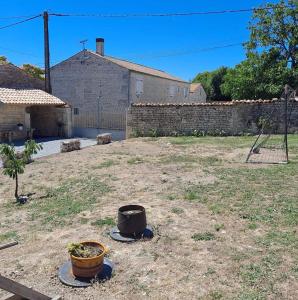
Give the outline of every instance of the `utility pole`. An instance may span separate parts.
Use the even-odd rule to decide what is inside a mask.
[[[45,91],[51,94],[52,92],[51,86],[50,71],[50,59],[49,40],[48,21],[48,12],[46,11],[45,10],[43,14],[44,24],[44,49],[45,69]]]

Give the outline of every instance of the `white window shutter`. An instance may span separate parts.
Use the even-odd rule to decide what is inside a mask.
[[[144,79],[138,78],[136,80],[136,94],[139,95],[143,93],[143,80]]]
[[[169,95],[170,97],[174,97],[175,95],[175,91],[176,89],[174,85],[171,85],[169,88]]]

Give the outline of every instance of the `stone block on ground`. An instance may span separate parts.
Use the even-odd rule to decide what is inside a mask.
[[[76,151],[74,150],[79,150],[81,149],[81,145],[80,140],[76,139],[78,140],[73,140],[69,141],[61,142],[61,151],[62,153],[67,152]]]
[[[107,144],[112,142],[112,135],[110,133],[107,133],[103,134],[97,135],[96,140],[97,140],[97,144],[100,145]]]

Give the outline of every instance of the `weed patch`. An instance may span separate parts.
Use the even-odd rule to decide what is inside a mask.
[[[207,241],[214,240],[216,238],[214,234],[209,232],[204,232],[206,233],[197,233],[192,236],[192,240],[193,239],[196,241]]]
[[[129,159],[127,162],[127,163],[132,165],[137,164],[143,163],[145,161],[140,157],[136,157]]]
[[[112,160],[108,160],[104,162],[99,165],[94,167],[94,169],[97,169],[108,168],[115,165],[120,164],[116,161]]]
[[[19,238],[18,233],[15,231],[8,231],[8,232],[1,234],[0,235],[0,243],[5,241],[14,240],[18,240]]]
[[[105,226],[115,226],[116,224],[113,218],[109,217],[107,217],[103,219],[99,219],[93,222],[91,222],[91,225],[96,226],[102,227]]]
[[[174,207],[173,209],[172,207],[172,211],[171,209],[172,213],[178,214],[182,214],[184,211],[184,210],[180,208]]]
[[[30,217],[31,221],[40,220],[43,225],[49,224],[55,226],[69,224],[72,220],[71,216],[75,216],[83,211],[92,209],[92,206],[100,201],[100,197],[112,190],[106,184],[93,177],[88,177],[86,178],[69,180],[57,188],[48,190],[46,196],[42,198],[31,202],[28,207],[31,211]]]

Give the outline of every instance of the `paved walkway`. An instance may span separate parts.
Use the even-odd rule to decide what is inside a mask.
[[[67,141],[72,140],[74,139],[67,139],[47,138],[43,138],[41,139],[37,139],[36,142],[40,143],[43,145],[43,149],[40,151],[35,155],[33,155],[33,158],[38,158],[48,156],[54,154],[60,153],[60,145],[62,141]],[[89,146],[96,145],[96,139],[79,138],[81,142],[81,148],[84,148]],[[17,151],[20,151],[24,149],[24,143],[22,142],[15,142],[15,147]],[[2,167],[2,163],[0,159],[0,168]]]

